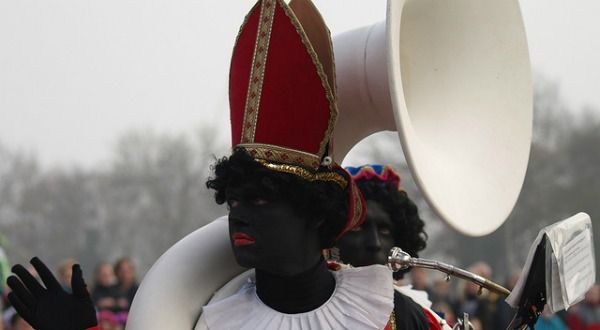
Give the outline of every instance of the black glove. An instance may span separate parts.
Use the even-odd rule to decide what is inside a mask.
[[[44,284],[45,288],[20,264],[13,266],[12,270],[17,276],[12,275],[7,280],[7,284],[13,290],[7,297],[19,315],[33,327],[39,330],[83,330],[97,325],[96,312],[82,276],[82,271],[78,264],[73,265],[71,284],[73,294],[66,293],[51,272],[39,258],[35,257],[30,261],[35,268]]]

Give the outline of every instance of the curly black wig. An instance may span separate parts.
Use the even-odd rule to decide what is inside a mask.
[[[264,196],[274,200],[283,198],[290,202],[298,213],[310,221],[323,221],[319,228],[319,232],[322,249],[333,247],[337,235],[343,228],[347,220],[348,204],[347,196],[343,189],[336,183],[327,181],[309,181],[295,175],[271,170],[254,160],[243,148],[236,148],[231,156],[220,159],[212,166],[213,175],[206,183],[207,188],[215,190],[215,199],[218,204],[226,203],[226,192],[228,187],[234,187],[245,181],[251,181],[259,182],[261,191],[264,192]],[[317,171],[332,171],[328,168],[322,167]]]
[[[408,198],[407,194],[403,191],[399,191],[394,185],[379,181],[373,180],[357,180],[357,184],[366,201],[371,200],[375,201],[381,205],[385,211],[389,214],[394,226],[393,235],[395,245],[399,247],[413,257],[418,257],[418,252],[422,251],[426,246],[426,241],[428,237],[424,229],[425,223],[419,216],[417,207],[413,201]],[[410,269],[394,273],[394,279],[400,279]]]

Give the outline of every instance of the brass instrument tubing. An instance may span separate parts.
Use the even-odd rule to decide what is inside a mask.
[[[476,274],[453,266],[445,263],[432,260],[417,258],[410,258],[409,264],[412,266],[431,269],[441,271],[449,275],[453,276],[474,282],[487,289],[490,291],[506,296],[510,294],[509,290],[494,282]]]

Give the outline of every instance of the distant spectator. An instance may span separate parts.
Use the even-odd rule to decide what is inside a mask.
[[[3,308],[0,308],[0,330],[4,330],[4,313]]]
[[[6,295],[6,280],[10,273],[10,267],[4,249],[0,245],[0,330],[4,330],[4,325],[3,316],[4,306]],[[0,234],[0,244],[2,241],[2,237]]]
[[[569,320],[569,326],[576,324],[583,327],[583,329],[600,329],[600,285],[595,283],[586,294],[584,299],[570,315]]]
[[[413,289],[418,290],[426,291],[430,297],[433,294],[429,280],[428,274],[426,270],[422,268],[415,267],[411,269],[410,276]]]
[[[4,309],[0,311],[0,330],[7,330],[20,329],[27,330],[32,329],[27,322],[22,319],[16,312],[14,308],[10,304],[7,298],[4,301]],[[39,276],[34,268],[30,264],[27,268],[27,270],[34,278],[38,279]],[[7,292],[5,292],[5,296],[10,292],[10,288],[6,285]]]
[[[568,329],[564,323],[558,315],[551,313],[548,306],[546,305],[541,315],[538,319],[535,325],[535,330],[566,330]]]
[[[576,312],[576,311],[579,306],[579,304],[575,304],[577,305],[573,306],[568,310],[566,318],[566,322],[568,329],[573,330],[585,330],[585,328],[581,319],[577,313]]]
[[[97,265],[95,273],[95,281],[91,295],[95,306],[99,310],[106,310],[115,311],[117,304],[117,289],[115,285],[115,276],[112,265],[106,262],[102,262]]]
[[[58,266],[57,271],[58,275],[58,279],[60,283],[64,290],[70,293],[71,291],[71,285],[72,267],[75,263],[75,259],[69,258],[62,261]]]
[[[470,319],[475,320],[481,325],[482,329],[495,329],[495,322],[496,304],[497,296],[486,290],[482,290],[480,294],[480,287],[479,285],[469,281],[465,281],[464,284],[459,292],[459,300],[460,306],[459,311],[459,315],[463,315],[463,313],[469,313]],[[481,276],[489,279],[492,275],[492,271],[490,266],[483,262],[479,262],[468,268],[469,271]]]
[[[453,327],[456,323],[457,322],[456,315],[453,309],[450,305],[443,301],[438,301],[433,303],[431,309],[435,311],[441,317],[447,322],[450,327]]]
[[[482,323],[479,319],[475,318],[474,319],[470,319],[470,322],[473,328],[473,330],[487,330],[487,329],[483,327]]]
[[[116,314],[108,310],[98,311],[97,318],[98,322],[98,326],[100,330],[122,330],[123,328],[120,324],[118,318]]]
[[[0,329],[13,330],[33,330],[33,328],[15,311],[13,307],[10,307],[4,311],[5,313],[0,324]],[[4,328],[1,327],[4,326]]]
[[[17,313],[15,313],[11,319],[11,323],[10,330],[33,330],[33,328]]]
[[[5,293],[6,285],[6,280],[10,273],[10,268],[9,263],[3,248],[0,245],[0,298],[3,298]],[[2,305],[3,299],[0,299],[0,313],[1,311],[3,306]]]
[[[512,307],[506,303],[504,299],[498,299],[496,302],[496,329],[506,329],[510,323],[515,313]],[[507,289],[512,291],[516,284],[520,276],[520,273],[514,273],[508,277],[506,281],[505,286]]]
[[[437,277],[434,281],[433,286],[432,293],[430,297],[434,305],[445,305],[452,311],[452,315],[456,315],[458,311],[459,307],[458,300],[455,293],[451,290],[451,286],[449,281],[447,281],[445,277]],[[438,310],[434,308],[435,311],[439,311]]]
[[[116,287],[117,291],[117,309],[120,311],[128,311],[138,288],[138,283],[136,279],[135,269],[131,261],[127,258],[120,258],[115,264],[114,272],[117,278],[117,283]]]

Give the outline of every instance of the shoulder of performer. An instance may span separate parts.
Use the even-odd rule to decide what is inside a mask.
[[[425,312],[421,306],[408,297],[397,291],[394,291],[394,308],[396,329],[405,329],[426,330],[430,329],[428,320]]]

